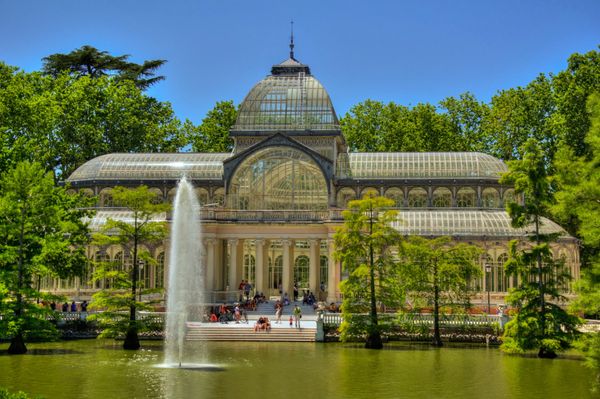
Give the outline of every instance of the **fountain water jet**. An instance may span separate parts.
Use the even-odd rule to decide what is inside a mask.
[[[164,367],[179,367],[190,368],[193,364],[187,363],[182,365],[185,334],[186,328],[185,324],[188,319],[201,320],[202,314],[201,306],[204,302],[204,267],[201,263],[201,227],[199,215],[200,206],[195,195],[193,187],[184,176],[179,183],[174,203],[170,240],[169,273],[167,292],[167,307],[165,337],[165,352]],[[196,367],[206,367],[197,363]]]

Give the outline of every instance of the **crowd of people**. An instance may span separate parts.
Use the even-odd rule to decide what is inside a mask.
[[[64,302],[59,309],[63,312],[87,312],[88,304],[87,300],[82,301],[79,305],[74,300],[69,304],[68,302]],[[51,310],[56,311],[58,306],[55,301],[49,302],[49,306]]]

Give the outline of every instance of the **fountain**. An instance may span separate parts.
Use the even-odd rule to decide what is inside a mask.
[[[184,362],[184,344],[187,320],[201,320],[204,300],[204,267],[201,263],[201,227],[199,215],[200,206],[195,195],[193,185],[184,177],[179,183],[174,203],[173,215],[170,240],[169,271],[167,294],[167,308],[165,338],[165,354],[163,367],[195,368],[211,368],[211,365]]]

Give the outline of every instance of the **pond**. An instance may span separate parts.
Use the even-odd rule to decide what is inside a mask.
[[[22,390],[33,396],[40,395],[46,398],[192,398],[284,398],[288,399],[345,398],[487,398],[574,398],[592,398],[590,391],[591,372],[584,367],[582,360],[572,359],[541,360],[533,357],[504,356],[497,348],[466,346],[447,346],[441,349],[424,345],[401,343],[388,344],[382,351],[365,350],[361,347],[346,344],[238,342],[191,342],[186,344],[187,361],[193,358],[209,363],[213,367],[197,369],[171,369],[157,367],[163,360],[162,342],[144,342],[144,349],[136,352],[122,351],[120,344],[111,340],[83,340],[55,343],[29,344],[27,355],[11,356],[6,354],[7,343],[0,345],[0,385],[13,391]]]

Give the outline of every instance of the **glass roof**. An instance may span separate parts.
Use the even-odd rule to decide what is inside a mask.
[[[479,178],[486,177],[499,178],[501,174],[507,171],[507,167],[505,163],[498,159],[489,155],[475,152],[403,153],[388,153],[355,153],[341,154],[337,163],[337,177],[359,179],[364,178],[379,179],[430,178]]]
[[[236,132],[265,131],[340,130],[337,117],[329,96],[320,82],[311,75],[304,72],[298,73],[285,73],[268,76],[252,88],[240,106],[236,123],[232,130],[232,135]]]
[[[453,210],[402,210],[399,214],[399,220],[392,225],[403,235],[438,236],[470,237],[483,238],[511,238],[531,235],[534,231],[533,226],[526,228],[511,228],[510,216],[504,211],[486,210]],[[111,210],[99,210],[92,218],[87,219],[91,231],[99,231],[109,218],[122,221],[133,221],[132,212],[124,210],[113,209]],[[557,233],[565,237],[569,235],[560,226],[548,219],[542,218],[541,230],[542,234],[550,234]],[[235,211],[227,210],[222,211],[212,210],[215,220],[227,220],[235,217]],[[163,221],[167,220],[165,213],[153,216],[153,221]],[[289,216],[293,218],[293,211]]]
[[[83,221],[88,223],[89,230],[93,232],[99,232],[106,223],[109,218],[115,220],[128,223],[133,224],[134,222],[133,212],[125,210],[116,210],[111,210],[103,211],[101,210],[96,212],[94,216],[90,218],[84,218]],[[150,220],[152,221],[159,222],[167,220],[167,213],[160,213],[159,214],[153,215]],[[106,232],[110,234],[112,232]]]
[[[94,180],[136,180],[153,179],[160,180],[179,179],[184,175],[193,180],[222,179],[223,171],[223,161],[232,155],[228,153],[142,153],[138,154],[130,153],[116,153],[99,156],[82,165],[69,176],[67,182]]]
[[[399,219],[393,226],[404,235],[439,236],[445,236],[508,237],[531,235],[534,230],[534,226],[523,228],[512,228],[510,216],[504,211],[462,210],[402,210],[399,214]],[[548,219],[542,217],[541,228],[541,234],[547,234],[558,233],[566,237],[567,233],[560,226]]]

